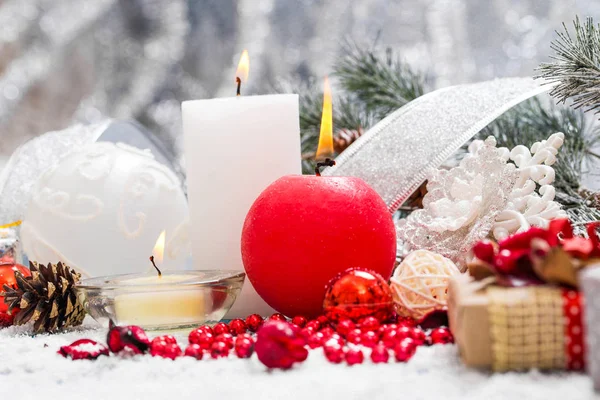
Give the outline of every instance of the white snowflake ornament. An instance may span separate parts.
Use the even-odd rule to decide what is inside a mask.
[[[491,232],[496,240],[501,240],[512,234],[524,231],[533,226],[546,228],[552,219],[566,217],[566,213],[561,208],[559,204],[554,201],[555,195],[555,188],[551,185],[555,178],[555,172],[552,166],[556,161],[558,150],[564,143],[564,133],[555,133],[546,140],[534,143],[530,149],[522,145],[517,146],[510,151],[510,158],[516,166],[519,176],[511,193],[505,209],[497,217]]]

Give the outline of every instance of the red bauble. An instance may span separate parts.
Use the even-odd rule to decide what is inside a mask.
[[[454,343],[454,339],[452,334],[448,328],[444,327],[439,327],[434,329],[430,332],[429,336],[431,340],[431,344],[443,344]]]
[[[371,356],[370,356],[373,363],[387,363],[389,359],[389,353],[387,348],[383,344],[379,344],[372,348]]]
[[[417,346],[412,339],[407,338],[398,343],[395,347],[394,350],[396,360],[400,362],[406,362],[416,353]]]
[[[107,336],[107,345],[111,352],[115,353],[119,353],[122,351],[132,354],[141,354],[146,352],[150,348],[151,342],[143,329],[138,326],[131,325],[129,326],[115,326],[111,320],[109,323],[109,330]]]
[[[224,342],[217,342],[215,341],[211,346],[211,350],[210,352],[211,358],[215,359],[220,358],[224,358],[228,356],[229,354],[230,347]]]
[[[278,180],[265,189],[253,204],[246,218],[242,235],[242,257],[248,277],[258,293],[271,307],[288,316],[304,315],[309,318],[320,315],[326,286],[330,279],[347,268],[360,266],[377,272],[388,280],[394,267],[396,248],[396,235],[393,221],[385,203],[378,194],[361,179],[349,177],[287,176]]]
[[[359,364],[363,363],[364,357],[363,351],[357,348],[351,348],[346,351],[345,355],[345,359],[349,366],[350,365]]]
[[[13,288],[17,287],[15,272],[20,272],[23,276],[27,277],[31,275],[31,273],[29,269],[19,264],[13,263],[0,263],[0,292],[2,292],[3,284]],[[10,316],[8,313],[8,305],[4,303],[3,298],[0,298],[0,328],[12,325],[12,323],[14,316],[18,311],[18,309],[13,309]]]
[[[291,322],[296,325],[300,328],[302,328],[306,325],[308,321],[305,317],[301,316],[294,316]]]
[[[66,358],[70,358],[73,360],[78,360],[83,359],[92,360],[96,359],[102,355],[109,356],[109,349],[104,345],[90,339],[80,339],[67,346],[62,346],[57,353]]]
[[[244,321],[240,319],[234,319],[229,322],[229,329],[231,334],[235,336],[245,333],[247,329],[246,325]]]
[[[189,333],[188,339],[190,344],[195,344],[199,345],[202,349],[206,350],[210,349],[211,346],[214,341],[214,336],[212,333],[202,329],[203,328],[198,328]]]
[[[220,322],[216,324],[215,324],[212,329],[213,329],[214,335],[217,336],[224,333],[230,333],[229,327],[226,323]]]
[[[305,340],[297,326],[283,321],[267,321],[260,329],[257,333],[255,347],[255,351],[259,360],[268,368],[273,368],[290,369],[295,362],[302,362],[308,357],[308,352],[304,346]]]
[[[184,353],[185,356],[193,357],[197,359],[197,360],[201,360],[203,357],[204,350],[200,345],[196,344],[190,344],[186,349]]]
[[[173,336],[167,335],[157,337],[152,340],[150,349],[150,353],[153,357],[157,357],[157,356],[174,360],[175,359],[182,355],[182,350],[178,345],[176,340]]]
[[[250,358],[254,351],[254,342],[253,338],[248,335],[240,335],[236,338],[235,345],[235,352],[238,358]]]
[[[323,347],[325,357],[331,362],[337,364],[341,363],[344,359],[344,355],[345,356],[343,347],[338,345],[327,345]]]
[[[264,320],[261,315],[255,314],[253,314],[246,317],[245,322],[247,329],[251,331],[252,332],[256,332],[262,325],[264,321]]]
[[[336,326],[336,330],[340,335],[345,336],[352,330],[356,328],[354,322],[348,319],[344,319],[344,320],[339,321],[337,325]]]
[[[394,312],[394,303],[391,289],[384,278],[375,272],[357,268],[353,268],[342,272],[329,282],[327,288],[323,305],[324,312],[333,320],[350,319],[356,322],[365,320],[367,329],[377,329],[380,322],[389,319]]]
[[[225,343],[228,348],[231,349],[234,347],[234,341],[233,337],[234,336],[229,333],[224,333],[219,335],[214,338],[214,342],[220,342]]]

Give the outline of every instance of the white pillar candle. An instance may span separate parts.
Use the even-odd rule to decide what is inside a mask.
[[[191,220],[191,239],[195,269],[228,269],[243,270],[240,247],[241,234],[245,217],[254,200],[270,183],[284,175],[301,174],[298,95],[293,94],[242,97],[187,101],[182,104],[189,205]],[[273,312],[260,298],[247,280],[240,296],[227,316],[229,318],[244,317],[252,313],[267,315]]]

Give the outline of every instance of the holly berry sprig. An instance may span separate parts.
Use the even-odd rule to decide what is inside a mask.
[[[375,317],[367,317],[356,323],[348,318],[333,322],[323,315],[311,321],[299,315],[288,321],[283,315],[276,313],[266,320],[254,313],[245,319],[233,319],[227,324],[220,322],[212,326],[203,325],[193,330],[188,337],[189,344],[183,351],[175,337],[166,334],[150,340],[142,328],[135,326],[116,326],[111,323],[107,337],[107,346],[89,339],[81,339],[68,346],[61,347],[58,353],[72,359],[94,359],[111,353],[121,355],[138,355],[148,353],[152,356],[167,358],[174,360],[182,356],[193,357],[201,361],[205,356],[215,359],[228,357],[232,351],[240,358],[250,358],[255,352],[260,361],[269,368],[287,369],[308,358],[308,349],[322,348],[326,359],[335,364],[345,362],[349,365],[364,363],[365,352],[369,352],[372,363],[388,363],[392,354],[397,362],[406,362],[411,359],[419,346],[452,343],[454,338],[447,327],[439,327],[426,331],[417,326],[413,319],[398,317],[394,322],[382,323]]]

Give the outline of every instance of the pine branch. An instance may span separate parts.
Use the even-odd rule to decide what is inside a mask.
[[[551,48],[556,54],[551,57],[554,61],[550,63],[544,63],[539,68],[540,74],[536,77],[546,79],[550,82],[557,83],[557,86],[549,93],[560,102],[564,103],[567,99],[572,98],[574,108],[582,108],[586,111],[600,112],[600,24],[595,26],[592,18],[588,17],[582,26],[578,16],[573,23],[575,32],[573,38],[563,22],[564,32],[557,32],[558,38],[551,44]]]
[[[353,42],[347,42],[343,49],[345,54],[334,68],[334,75],[340,80],[340,85],[346,92],[355,94],[357,100],[364,104],[366,110],[374,115],[377,120],[383,119],[393,111],[422,95],[425,91],[425,78],[420,74],[413,71],[401,61],[391,48],[386,48],[385,58],[374,49],[363,49]]]

